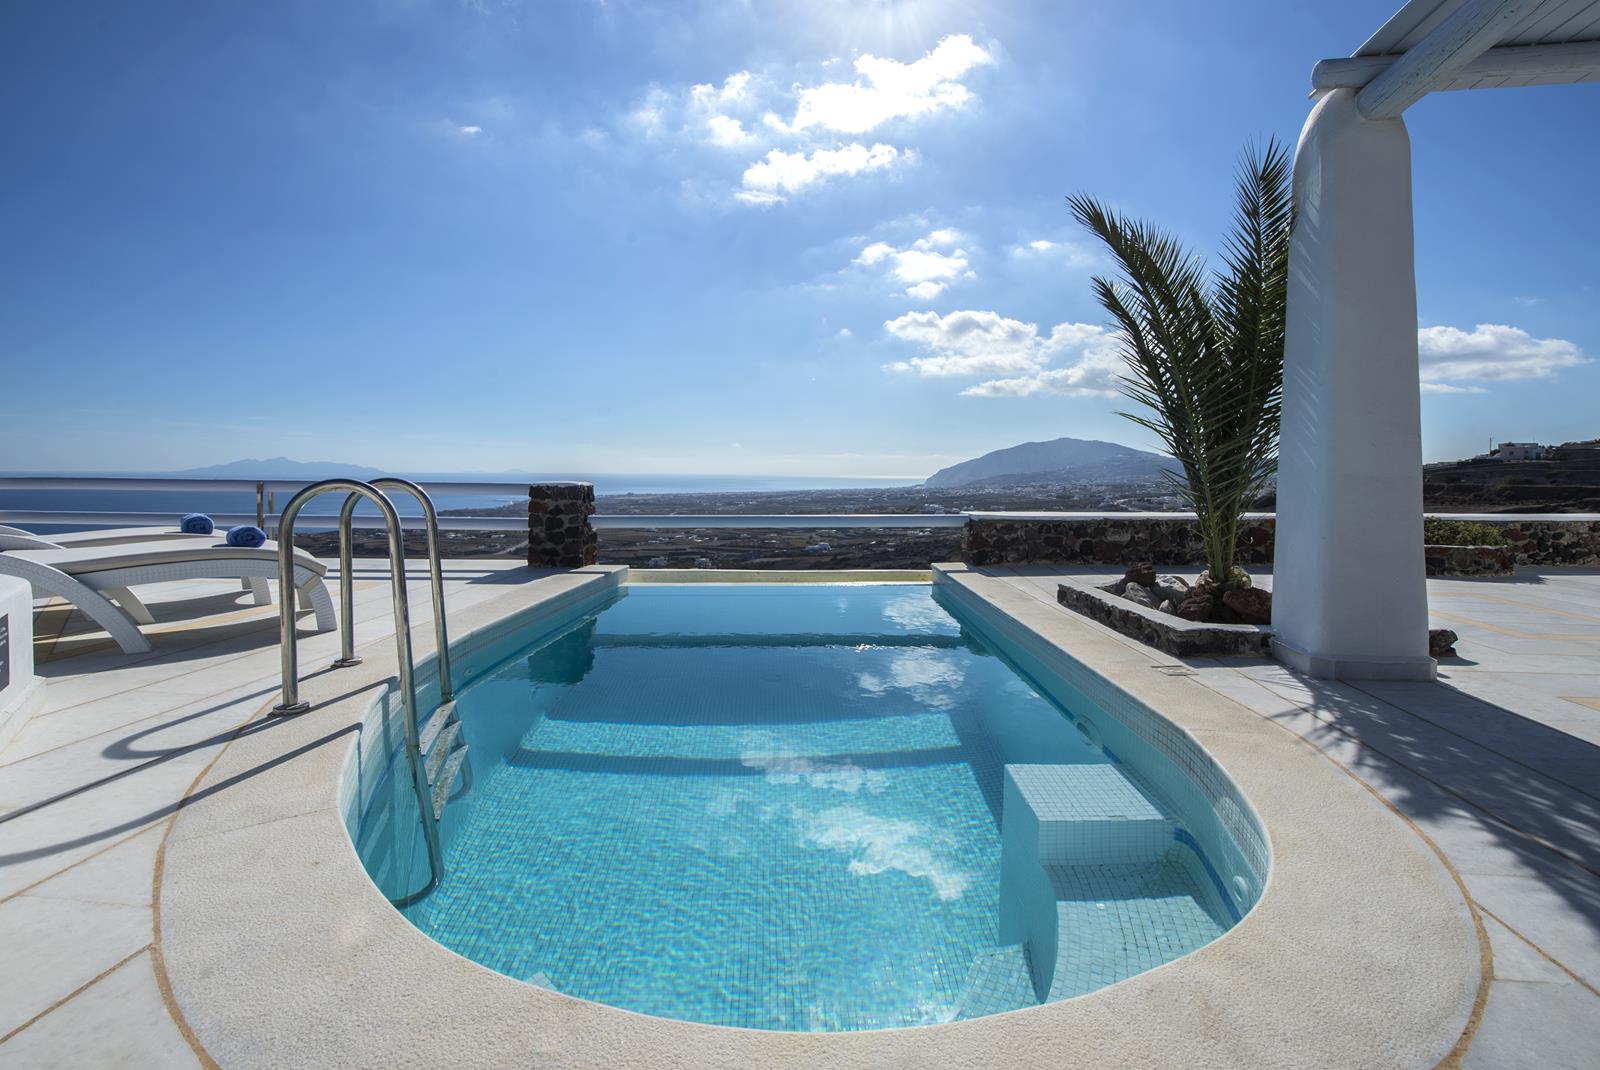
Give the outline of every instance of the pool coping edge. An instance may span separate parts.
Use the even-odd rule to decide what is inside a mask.
[[[313,712],[275,729],[239,737],[197,782],[163,846],[160,932],[167,986],[198,1043],[223,1065],[486,1065],[545,1060],[571,1066],[873,1065],[917,1059],[951,1065],[1054,1065],[1068,1036],[1089,1065],[1152,1067],[1208,1062],[1236,1066],[1433,1066],[1455,1045],[1471,1012],[1479,976],[1471,913],[1443,867],[1394,816],[1332,769],[1314,748],[1191,679],[1127,672],[1167,658],[1139,653],[1078,618],[961,566],[948,566],[980,599],[1099,673],[1192,735],[1226,770],[1257,810],[1272,844],[1274,864],[1258,907],[1224,937],[1179,960],[1076,999],[959,1023],[860,1033],[776,1033],[664,1020],[580,1000],[504,977],[452,953],[410,926],[371,886],[345,830],[338,785],[356,727],[393,670],[392,640],[366,645],[367,664],[306,682]],[[455,618],[467,636],[579,586],[619,583],[626,570],[594,569],[536,579]],[[1333,879],[1354,838],[1364,847],[1350,888]],[[1327,837],[1329,811],[1347,817],[1342,836]],[[427,1018],[412,1016],[418,990],[429,992]],[[432,649],[427,628],[414,636],[420,654]]]

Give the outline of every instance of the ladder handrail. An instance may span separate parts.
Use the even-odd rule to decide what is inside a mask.
[[[388,534],[393,609],[405,742],[428,853],[430,878],[427,887],[403,899],[411,903],[434,887],[442,875],[442,857],[429,786],[421,760],[402,530],[397,512],[385,494],[368,482],[337,478],[318,481],[297,492],[285,507],[279,521],[280,646],[282,674],[282,702],[271,711],[276,716],[291,716],[309,712],[310,704],[299,699],[295,618],[296,608],[293,537],[295,520],[305,504],[323,493],[341,490],[373,502],[382,514]],[[341,576],[341,586],[349,588],[349,574]]]
[[[382,477],[368,481],[373,488],[402,490],[412,495],[420,505],[425,519],[441,702],[450,702],[454,698],[449,655],[449,646],[436,509],[426,491],[415,482],[397,477]],[[360,663],[354,651],[353,555],[352,541],[354,512],[362,496],[353,492],[346,499],[340,513],[341,639],[341,655],[334,665],[341,667]]]

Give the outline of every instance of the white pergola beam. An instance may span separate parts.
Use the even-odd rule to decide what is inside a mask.
[[[1600,41],[1584,41],[1571,43],[1493,47],[1462,67],[1448,84],[1432,86],[1433,90],[1462,88],[1485,79],[1533,80],[1540,84],[1576,83],[1600,78]],[[1401,56],[1371,56],[1329,59],[1318,62],[1312,72],[1312,92],[1319,93],[1339,88],[1362,89],[1395,64]]]
[[[1369,120],[1394,119],[1429,92],[1454,80],[1466,66],[1498,43],[1540,4],[1542,0],[1467,0],[1458,9],[1361,89],[1356,102],[1361,116]]]

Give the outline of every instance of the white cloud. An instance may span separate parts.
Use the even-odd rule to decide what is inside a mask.
[[[709,109],[740,103],[750,98],[753,74],[746,69],[728,76],[720,88],[710,84],[698,84],[691,86],[689,93],[691,102],[698,107]]]
[[[858,78],[853,82],[831,82],[799,90],[793,119],[786,124],[772,115],[769,125],[788,131],[803,131],[814,128],[859,135],[897,118],[916,118],[943,110],[964,108],[974,96],[961,80],[977,66],[994,62],[991,55],[965,34],[946,36],[928,53],[910,64],[866,54],[856,58],[854,65]]]
[[[858,142],[836,149],[818,149],[808,153],[773,149],[763,158],[747,167],[742,177],[742,188],[734,195],[742,202],[760,205],[781,203],[789,196],[821,181],[838,176],[848,176],[885,169],[899,164],[916,162],[914,152],[879,143],[868,148]]]
[[[854,337],[853,332],[847,327],[843,328],[840,328],[836,335],[837,338],[841,340],[847,340]]]
[[[1043,370],[1034,375],[986,381],[964,389],[961,393],[966,396],[995,397],[1021,397],[1040,393],[1073,396],[1114,396],[1119,393],[1116,380],[1123,372],[1123,359],[1113,344],[1085,350],[1079,360],[1068,366]]]
[[[933,231],[904,248],[898,248],[885,241],[876,241],[864,247],[854,262],[867,267],[885,266],[889,277],[905,287],[904,295],[919,300],[930,300],[938,296],[953,282],[974,277],[966,250],[955,246],[964,236],[954,229],[942,228]],[[949,253],[936,251],[942,248],[950,249]]]
[[[1010,254],[1020,262],[1026,262],[1058,264],[1063,263],[1075,267],[1092,267],[1100,262],[1098,254],[1093,250],[1068,240],[1040,238],[1021,242],[1011,247]]]
[[[659,136],[666,126],[666,110],[657,97],[665,95],[656,90],[647,98],[647,102],[629,113],[626,118],[627,124],[649,139]]]
[[[736,202],[761,206],[776,205],[824,179],[859,176],[917,160],[914,148],[840,139],[839,135],[863,134],[897,118],[914,118],[965,107],[974,97],[962,80],[975,68],[994,62],[989,52],[964,34],[949,36],[912,63],[863,54],[855,60],[855,80],[837,80],[808,85],[772,69],[736,71],[719,83],[708,82],[676,87],[652,86],[617,123],[619,129],[646,143],[686,149],[744,150],[752,159],[731,191]],[[692,167],[704,166],[706,156],[683,151],[678,157]],[[703,180],[685,179],[685,188],[705,188]]]
[[[940,228],[931,232],[925,237],[914,243],[915,248],[922,249],[948,247],[959,244],[965,236],[959,231],[952,228]]]
[[[462,125],[457,127],[457,133],[466,137],[474,137],[483,133],[482,127],[475,125]]]
[[[1504,325],[1478,324],[1471,332],[1448,326],[1426,327],[1418,331],[1419,361],[1424,389],[1436,393],[1481,392],[1482,388],[1451,386],[1456,381],[1492,382],[1528,379],[1550,379],[1559,370],[1587,363],[1589,359],[1577,345],[1564,339],[1540,339],[1519,328]]]
[[[921,346],[928,354],[888,365],[889,370],[931,377],[985,376],[993,377],[962,392],[971,396],[1025,396],[1041,392],[1080,396],[1107,396],[1115,394],[1121,359],[1115,335],[1098,325],[1068,322],[1055,325],[1046,336],[1040,334],[1038,325],[1004,317],[993,311],[966,311],[941,316],[933,312],[912,312],[884,323],[891,336]],[[1051,368],[1051,363],[1062,355],[1076,358],[1070,364]]]
[[[1425,381],[1419,384],[1422,393],[1450,394],[1480,394],[1487,393],[1486,388],[1475,386],[1460,386],[1443,383]]]
[[[712,115],[707,121],[708,135],[707,139],[711,144],[723,147],[735,147],[746,144],[753,140],[752,136],[745,130],[741,121],[722,114]]]
[[[951,255],[914,248],[895,252],[892,273],[897,280],[909,282],[971,277],[965,252],[957,248]]]

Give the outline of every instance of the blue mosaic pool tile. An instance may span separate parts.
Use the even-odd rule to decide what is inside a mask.
[[[922,587],[814,589],[634,589],[606,609],[464,687],[458,699],[473,760],[474,788],[445,814],[446,874],[438,889],[405,913],[442,944],[510,976],[644,1013],[753,1028],[852,1030],[930,1023],[1028,1005],[1035,999],[1026,952],[998,942],[1000,826],[1008,761],[1082,768],[1111,795],[1173,813],[1182,796],[1116,765],[1074,726],[1072,717],[948,615]],[[1108,866],[1056,880],[1068,893],[1082,884],[1100,899],[1063,898],[1077,955],[1067,973],[1085,984],[1190,944],[1208,911],[1203,896],[1174,882],[1194,875],[1177,853],[1152,873]],[[371,871],[414,876],[419,852],[403,809],[394,821],[362,823],[361,851]],[[1109,896],[1119,887],[1150,889],[1148,906]],[[1094,950],[1132,941],[1123,962]],[[670,642],[674,630],[695,638],[685,649]],[[403,807],[403,781],[386,797]]]
[[[1057,959],[1048,999],[1070,998],[1112,984],[1200,948],[1223,933],[1228,925],[1208,884],[1176,849],[1161,859],[1140,865],[1046,866],[1057,901],[1059,935]]]
[[[1026,945],[1017,944],[1004,946],[980,954],[973,963],[956,1004],[958,1018],[966,1019],[1009,1011],[1037,1005],[1028,952]]]

